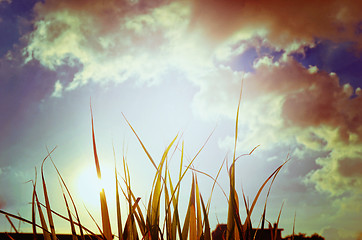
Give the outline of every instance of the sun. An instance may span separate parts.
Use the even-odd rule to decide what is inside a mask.
[[[95,166],[88,166],[81,171],[77,179],[76,184],[78,196],[79,196],[86,206],[94,207],[100,205],[100,193],[103,188],[106,193],[108,199],[112,198],[115,194],[115,189],[116,187],[114,170],[110,167],[104,166],[101,168],[102,176],[102,180],[98,179]]]

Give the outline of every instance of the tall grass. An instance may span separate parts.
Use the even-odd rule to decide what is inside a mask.
[[[124,156],[122,163],[123,175],[118,170],[115,162],[116,221],[117,230],[112,231],[108,205],[106,199],[106,192],[102,188],[100,192],[101,224],[96,223],[99,231],[98,235],[91,231],[82,224],[79,217],[76,205],[64,180],[51,158],[52,150],[44,159],[41,166],[41,175],[43,195],[45,200],[44,204],[39,201],[35,180],[33,184],[32,209],[32,221],[28,220],[16,215],[0,210],[8,219],[13,218],[32,225],[35,240],[37,229],[41,229],[45,240],[56,240],[57,236],[52,216],[60,217],[69,222],[70,230],[74,240],[79,239],[85,240],[85,234],[89,234],[98,239],[110,240],[115,237],[123,240],[146,239],[145,240],[165,239],[169,240],[178,239],[184,240],[189,239],[196,239],[211,240],[211,231],[209,221],[209,214],[213,190],[218,184],[217,180],[225,161],[220,167],[215,177],[193,168],[193,164],[209,139],[211,135],[184,169],[184,143],[177,134],[166,148],[159,162],[154,160],[134,128],[123,114],[125,120],[135,136],[156,172],[153,181],[147,205],[143,211],[140,205],[140,199],[132,190],[131,176]],[[261,231],[265,226],[265,217],[267,202],[271,187],[276,177],[286,162],[281,165],[263,182],[250,206],[242,190],[241,201],[235,186],[235,168],[237,160],[244,155],[237,157],[238,126],[241,97],[241,91],[236,116],[234,150],[232,164],[228,170],[229,176],[229,182],[228,209],[226,239],[236,239],[249,240],[256,239],[256,233],[253,229],[251,219],[253,211],[262,191],[270,183],[261,218]],[[51,160],[57,172],[65,205],[67,210],[67,217],[51,209],[47,187],[43,169],[44,164],[47,159]],[[189,202],[186,210],[181,211],[186,214],[180,214],[179,206],[180,200],[180,185],[186,174],[191,171],[192,181],[190,188]],[[213,186],[206,205],[200,190],[197,175],[202,174],[212,179]],[[177,181],[172,181],[170,176],[169,161],[175,151],[180,151],[180,164]],[[98,179],[102,178],[100,163],[97,152],[93,114],[91,109],[92,140],[94,159]],[[126,219],[121,218],[121,198],[123,194],[128,210]],[[276,239],[277,231],[281,210],[280,211],[272,238]],[[241,208],[245,208],[247,214],[244,220],[240,216]],[[251,151],[246,155],[252,154],[257,147]],[[180,215],[185,215],[184,219],[180,219]],[[13,223],[12,228],[16,229]],[[46,210],[46,218],[44,212]]]

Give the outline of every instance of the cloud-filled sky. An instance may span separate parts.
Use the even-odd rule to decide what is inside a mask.
[[[291,160],[277,178],[272,190],[267,219],[275,222],[281,203],[285,201],[280,223],[285,235],[291,233],[296,212],[296,231],[311,234],[316,232],[328,239],[356,239],[361,236],[362,166],[362,1],[270,1],[158,0],[64,1],[48,0],[0,0],[0,208],[30,217],[31,185],[26,181],[33,179],[49,149],[58,146],[52,157],[73,189],[78,200],[91,206],[96,203],[89,202],[79,194],[79,181],[88,169],[93,169],[89,102],[91,97],[100,156],[104,166],[113,165],[113,144],[120,164],[123,154],[127,155],[135,186],[141,196],[148,196],[151,186],[144,186],[155,172],[123,118],[122,112],[135,128],[154,158],[160,157],[164,148],[178,132],[182,132],[187,154],[193,157],[215,127],[215,132],[195,163],[196,168],[215,176],[226,154],[231,159],[233,148],[236,110],[241,86],[243,90],[240,112],[237,152],[243,154],[260,145],[251,157],[241,159],[236,168],[238,188],[243,186],[248,196],[252,199],[265,178],[290,155]],[[226,199],[216,191],[210,216],[213,226],[219,221],[226,222]],[[56,196],[58,182],[53,167],[46,161],[46,176]],[[200,182],[208,195],[213,181],[200,175]],[[0,217],[0,231],[8,231],[10,227],[4,217]],[[227,173],[225,169],[219,183],[227,190]],[[62,210],[63,204],[54,196],[55,206]],[[254,225],[258,224],[259,216],[255,213]],[[184,192],[189,192],[187,179]]]

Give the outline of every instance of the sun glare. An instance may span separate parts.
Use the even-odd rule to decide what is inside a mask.
[[[115,181],[114,172],[111,168],[105,167],[101,167],[102,179],[100,180],[97,176],[96,170],[94,166],[85,168],[80,174],[77,180],[77,191],[78,195],[85,204],[93,206],[99,206],[100,202],[100,191],[104,188],[108,198],[114,196],[115,188]]]

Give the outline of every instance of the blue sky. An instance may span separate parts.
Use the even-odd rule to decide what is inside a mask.
[[[266,177],[290,155],[291,160],[277,178],[271,194],[267,219],[275,222],[281,203],[285,201],[281,222],[285,235],[291,233],[294,213],[297,212],[296,231],[310,234],[317,232],[328,239],[356,239],[360,235],[362,184],[362,113],[360,109],[362,101],[361,18],[362,4],[358,1],[342,2],[333,0],[327,5],[322,1],[307,2],[303,1],[244,1],[229,0],[220,2],[207,0],[196,1],[109,1],[102,3],[95,1],[40,1],[0,0],[0,176],[0,208],[26,217],[30,217],[31,185],[27,181],[33,179],[47,153],[46,148],[58,147],[52,156],[69,184],[76,199],[94,209],[93,214],[99,218],[98,201],[89,201],[92,189],[87,190],[87,175],[95,173],[91,145],[90,98],[94,113],[96,135],[101,164],[105,170],[113,166],[113,144],[116,150],[117,164],[121,164],[122,155],[126,155],[135,184],[135,190],[145,203],[152,186],[145,186],[156,173],[122,116],[122,112],[132,124],[155,159],[159,159],[164,149],[177,133],[183,133],[187,155],[192,158],[215,128],[214,134],[194,164],[197,169],[215,176],[225,156],[232,157],[236,110],[241,83],[243,78],[243,94],[240,112],[238,154],[243,154],[260,145],[251,157],[243,158],[237,166],[237,183],[240,190],[242,184],[247,195],[252,198]],[[218,189],[214,195],[210,216],[213,225],[226,221],[226,200]],[[46,178],[53,194],[54,208],[64,212],[64,204],[58,200],[59,187],[54,169],[46,162]],[[202,195],[208,196],[212,184],[211,180],[199,175]],[[9,231],[10,226],[3,215],[0,219],[0,231]],[[225,169],[219,181],[224,190],[228,188],[227,173]],[[183,189],[189,193],[191,174],[185,181]],[[59,222],[59,231],[68,231],[66,224]],[[256,212],[254,221],[257,226],[260,215]],[[27,231],[30,227],[23,224],[20,229]],[[174,158],[173,163],[178,168],[178,159]]]

